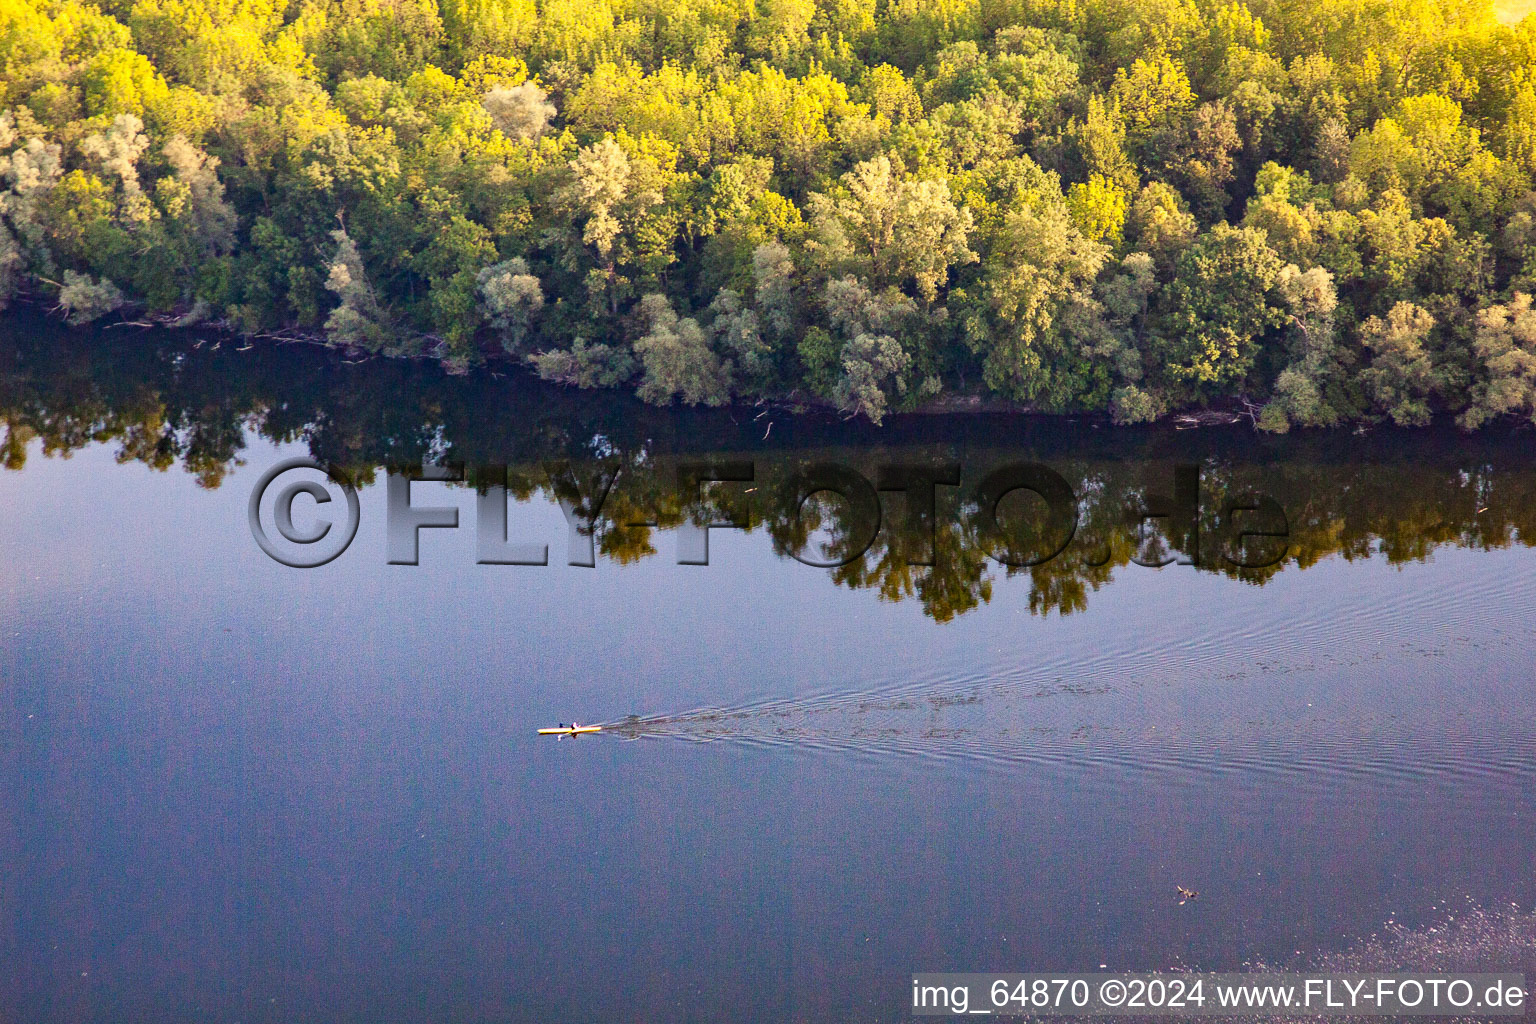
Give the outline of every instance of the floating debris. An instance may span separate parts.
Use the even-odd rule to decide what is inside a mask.
[[[1242,419],[1243,413],[1227,410],[1205,410],[1197,412],[1182,414],[1172,417],[1176,429],[1183,430],[1204,427],[1233,425]]]
[[[1177,884],[1176,888],[1180,897],[1179,905],[1183,905],[1187,902],[1199,898],[1200,892],[1185,887]]]

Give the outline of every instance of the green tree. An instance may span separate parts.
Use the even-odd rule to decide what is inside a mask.
[[[903,180],[899,168],[885,156],[861,163],[842,178],[838,190],[810,195],[807,205],[812,232],[808,245],[811,255],[828,274],[853,273],[877,290],[886,287],[911,288],[924,302],[933,302],[948,278],[951,267],[976,261],[977,256],[966,244],[973,222],[970,212],[954,204],[946,182]]]
[[[122,293],[111,281],[104,278],[98,279],[66,269],[59,293],[59,306],[66,314],[69,322],[76,325],[90,322],[120,309],[126,302]]]
[[[536,140],[545,134],[557,112],[555,105],[549,101],[546,93],[531,81],[516,85],[493,88],[483,95],[482,104],[498,130],[509,137],[524,141]]]
[[[384,352],[396,343],[395,331],[370,282],[357,246],[344,227],[331,232],[336,245],[335,254],[330,263],[325,285],[338,298],[338,306],[329,313],[325,326],[328,336],[337,344],[360,347],[373,352]]]
[[[1073,184],[1067,191],[1066,200],[1074,222],[1081,233],[1091,241],[1104,243],[1112,247],[1121,243],[1128,207],[1128,199],[1126,191],[1101,175],[1095,175],[1086,182]]]
[[[707,333],[694,318],[679,318],[664,295],[649,294],[641,302],[642,315],[649,321],[649,331],[633,344],[643,367],[643,376],[638,389],[639,396],[647,402],[664,406],[677,397],[686,405],[721,405],[729,400],[731,392],[731,365],[721,361],[709,345]]]
[[[1198,233],[1198,225],[1175,189],[1163,182],[1150,182],[1137,193],[1127,212],[1126,239],[1128,244],[1153,256],[1160,268],[1170,272],[1176,257],[1193,242]]]
[[[611,345],[604,343],[591,343],[584,337],[578,336],[569,349],[553,349],[531,354],[528,362],[542,378],[553,382],[585,388],[605,388],[621,386],[633,378],[636,367],[635,358],[628,345]]]
[[[1266,333],[1284,322],[1284,312],[1275,293],[1283,265],[1260,230],[1219,225],[1197,239],[1177,260],[1174,279],[1167,290],[1152,352],[1169,384],[1180,394],[1200,398],[1248,381]]]
[[[475,278],[485,319],[503,335],[503,348],[510,353],[519,353],[529,335],[533,323],[545,303],[540,279],[530,273],[527,262],[519,256],[481,269]]]
[[[569,179],[559,198],[562,208],[574,218],[573,227],[579,227],[578,248],[573,254],[576,265],[591,261],[585,277],[590,297],[610,314],[617,314],[621,303],[639,283],[652,279],[675,258],[671,245],[674,236],[675,214],[663,207],[671,177],[663,161],[670,163],[671,154],[661,145],[625,138],[605,138],[580,150],[569,164]]]
[[[1490,306],[1478,313],[1474,349],[1482,374],[1474,386],[1471,403],[1456,421],[1463,429],[1474,430],[1489,420],[1505,414],[1522,414],[1536,423],[1536,314],[1530,293],[1517,292],[1508,303]]]
[[[1433,360],[1429,343],[1437,322],[1426,310],[1410,302],[1398,302],[1385,317],[1370,317],[1360,327],[1360,342],[1371,354],[1370,363],[1361,373],[1362,382],[1372,399],[1376,410],[1388,416],[1399,426],[1414,426],[1428,424],[1432,414],[1431,401],[1444,387],[1444,376]]]
[[[1281,270],[1277,288],[1288,322],[1290,361],[1277,378],[1271,400],[1263,407],[1258,422],[1259,428],[1280,434],[1294,427],[1332,427],[1344,421],[1353,412],[1347,372],[1353,358],[1338,346],[1334,319],[1339,300],[1331,275],[1320,266],[1303,272],[1292,263]]]
[[[1109,248],[1084,236],[1073,221],[1059,190],[1039,195],[1010,212],[999,229],[983,266],[976,301],[965,321],[966,336],[973,350],[982,357],[986,383],[994,390],[1016,400],[1054,410],[1080,408],[1106,396],[1109,383],[1108,368],[1088,362],[1065,327],[1064,313],[1087,300],[1095,278],[1108,258]]]
[[[911,365],[911,358],[891,336],[861,333],[847,343],[841,352],[842,374],[834,392],[840,407],[850,415],[863,415],[878,426],[887,410],[889,389],[893,386],[900,392],[905,392],[904,375]]]

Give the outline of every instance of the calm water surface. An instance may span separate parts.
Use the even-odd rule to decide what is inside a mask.
[[[1002,418],[906,420],[879,431],[779,413],[668,414],[497,378],[449,379],[420,368],[354,367],[310,350],[215,352],[186,338],[90,337],[19,328],[0,341],[0,390],[9,464],[0,485],[0,1019],[20,1021],[879,1021],[903,1019],[911,971],[1297,967],[1367,948],[1388,968],[1402,937],[1454,929],[1477,906],[1527,955],[1536,890],[1536,552],[1536,473],[1529,432],[1466,439],[1449,432],[1255,440],[1247,431],[1130,432]],[[720,484],[720,499],[754,528],[711,531],[709,566],[676,565],[676,462],[700,457],[752,460],[764,482],[810,463],[954,462],[974,473],[1013,460],[1057,467],[1083,502],[1081,549],[1108,545],[1102,568],[1075,547],[1048,569],[1012,573],[984,557],[964,488],[940,491],[937,569],[900,567],[915,542],[891,494],[879,541],[849,568],[812,568],[785,555],[795,532],[771,497]],[[1259,487],[1287,510],[1293,539],[1283,564],[1257,572],[1134,563],[1120,513],[1182,463],[1199,463],[1212,496]],[[551,546],[548,567],[476,565],[474,489],[420,482],[412,500],[460,508],[461,529],[423,531],[419,566],[386,564],[383,465],[430,457],[512,465],[510,533]],[[251,485],[280,458],[315,453],[363,480],[357,540],[325,568],[291,570],[260,553],[245,521]],[[553,459],[621,466],[591,569],[565,565],[567,528],[544,468]],[[606,735],[556,743],[533,731],[571,718],[621,725]],[[1479,962],[1507,947],[1446,948],[1444,965],[1536,970],[1536,962]],[[812,541],[836,547],[847,517],[831,502]],[[1176,884],[1203,894],[1179,906]]]

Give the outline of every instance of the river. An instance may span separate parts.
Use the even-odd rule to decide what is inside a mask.
[[[120,327],[90,334],[12,317],[0,332],[0,630],[0,1018],[19,1021],[891,1021],[903,1019],[912,972],[1368,966],[1536,970],[1536,622],[1536,468],[1530,431],[1386,430],[1262,438],[1245,426],[1181,430],[1004,415],[895,416],[881,429],[781,407],[678,412],[492,372],[455,377],[417,364],[346,361],[334,352]],[[333,500],[293,499],[293,532],[344,539],[347,485],[358,496],[357,534],[323,566],[295,569],[262,552],[247,510],[265,472],[296,457]],[[456,529],[389,526],[430,508],[458,509]],[[572,720],[606,728],[572,740],[535,733]],[[309,550],[280,538],[269,495],[257,519],[289,554]],[[404,481],[427,463],[461,479]],[[392,472],[411,504],[389,507]],[[506,524],[482,521],[499,499]]]

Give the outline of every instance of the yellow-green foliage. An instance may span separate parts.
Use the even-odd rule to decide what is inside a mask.
[[[510,355],[568,383],[635,386],[648,401],[714,402],[809,392],[875,418],[949,391],[983,389],[1038,408],[1148,419],[1189,404],[1244,401],[1271,430],[1386,417],[1413,424],[1445,410],[1472,427],[1502,413],[1526,414],[1526,296],[1536,287],[1536,24],[1520,0],[596,0],[0,0],[0,307],[19,292],[50,300],[77,323],[131,309],[257,331],[294,329],[383,354],[432,355],[458,367]]]

